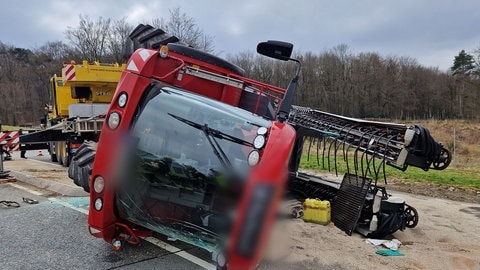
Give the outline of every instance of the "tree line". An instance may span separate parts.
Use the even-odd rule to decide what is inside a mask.
[[[377,53],[367,52],[355,54],[351,53],[347,45],[343,44],[320,53],[307,52],[294,56],[302,62],[303,69],[300,80],[300,85],[295,97],[295,104],[351,117],[368,118],[384,118],[408,120],[423,119],[445,119],[449,118],[480,119],[478,112],[480,108],[480,75],[477,63],[471,55],[467,59],[456,57],[451,70],[447,72],[435,68],[422,66],[414,58],[393,56],[383,57]],[[260,80],[279,85],[286,86],[290,77],[294,74],[294,65],[288,63],[271,60],[246,52],[230,57],[230,60],[245,69],[247,76]]]
[[[479,119],[478,113],[480,106],[479,50],[475,51],[475,55],[468,54],[463,50],[453,59],[451,71],[444,72],[435,68],[422,66],[414,59],[408,57],[384,56],[374,52],[352,53],[347,45],[342,44],[333,48],[319,53],[311,52],[298,53],[294,57],[300,60],[303,66],[299,88],[295,97],[295,104],[351,117],[403,119],[409,120],[434,118],[439,119],[456,118]],[[18,125],[27,124],[37,125],[43,112],[44,104],[50,102],[49,79],[54,74],[59,75],[63,62],[73,60],[79,61],[83,60],[113,63],[124,63],[132,51],[129,47],[128,36],[134,27],[128,24],[125,18],[114,20],[102,17],[94,19],[81,15],[79,25],[65,29],[65,41],[49,42],[35,49],[20,48],[0,42],[0,120],[4,124]],[[229,56],[228,60],[244,68],[247,77],[281,86],[286,87],[295,70],[295,66],[289,62],[276,61],[248,51]],[[213,37],[206,34],[196,25],[195,20],[176,8],[170,11],[170,17],[166,19],[160,18],[145,22],[161,28],[178,37],[189,45],[214,54]]]

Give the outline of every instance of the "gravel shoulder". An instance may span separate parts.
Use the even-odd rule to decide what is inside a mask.
[[[480,204],[480,191],[472,189],[460,188],[432,183],[418,182],[414,182],[402,180],[397,180],[389,180],[389,184],[387,186],[388,190],[397,191],[414,194],[437,198],[441,198],[450,200]]]
[[[397,257],[387,257],[375,254],[377,248],[370,244],[364,243],[366,238],[357,233],[349,236],[334,226],[324,226],[305,222],[301,220],[285,220],[279,221],[269,244],[268,255],[268,263],[264,264],[264,269],[480,269],[480,196],[476,191],[453,188],[430,184],[390,181],[386,191],[395,196],[402,197],[410,205],[416,208],[419,214],[419,225],[415,228],[396,232],[391,236],[403,242],[399,250],[405,256]]]

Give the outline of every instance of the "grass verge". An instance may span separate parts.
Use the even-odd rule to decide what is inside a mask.
[[[480,174],[477,172],[480,171],[480,165],[469,170],[455,168],[451,165],[446,170],[433,170],[425,171],[419,168],[409,166],[406,171],[402,171],[396,168],[386,165],[385,170],[387,181],[390,179],[398,179],[413,182],[427,182],[434,183],[462,188],[467,188],[480,190]],[[303,154],[300,163],[300,168],[318,171],[329,171],[335,174],[335,166],[333,157],[329,159],[320,157],[318,161],[316,155],[309,155]],[[337,171],[339,175],[343,175],[347,170],[347,163],[341,158],[337,158]],[[348,161],[350,173],[354,172],[353,159]],[[383,177],[383,173],[379,173],[379,180],[382,181]],[[358,169],[362,175],[361,168],[359,165]],[[378,160],[375,165],[379,166]],[[328,164],[330,164],[330,171],[329,169]]]

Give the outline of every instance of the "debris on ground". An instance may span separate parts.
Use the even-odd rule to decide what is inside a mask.
[[[375,247],[383,246],[391,250],[398,250],[402,243],[397,239],[388,240],[376,239],[371,239],[369,238],[364,241],[367,243],[373,244]]]
[[[383,249],[381,250],[377,250],[376,253],[377,254],[384,256],[403,256],[405,255],[397,250]]]

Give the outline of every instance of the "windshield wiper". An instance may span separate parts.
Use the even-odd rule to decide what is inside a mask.
[[[210,127],[209,128],[207,124],[200,124],[178,116],[168,113],[168,114],[176,119],[196,128],[201,130],[206,129],[209,135],[213,136],[217,138],[224,139],[235,143],[240,144],[251,147],[253,147],[253,143],[246,141],[218,130]]]
[[[229,159],[216,139],[217,138],[224,139],[235,143],[244,145],[252,147],[253,144],[215,129],[211,128],[206,124],[200,124],[178,116],[169,113],[167,114],[171,116],[180,121],[184,123],[200,130],[204,133],[214,153],[222,164],[228,171],[233,172],[233,168],[231,163]]]

